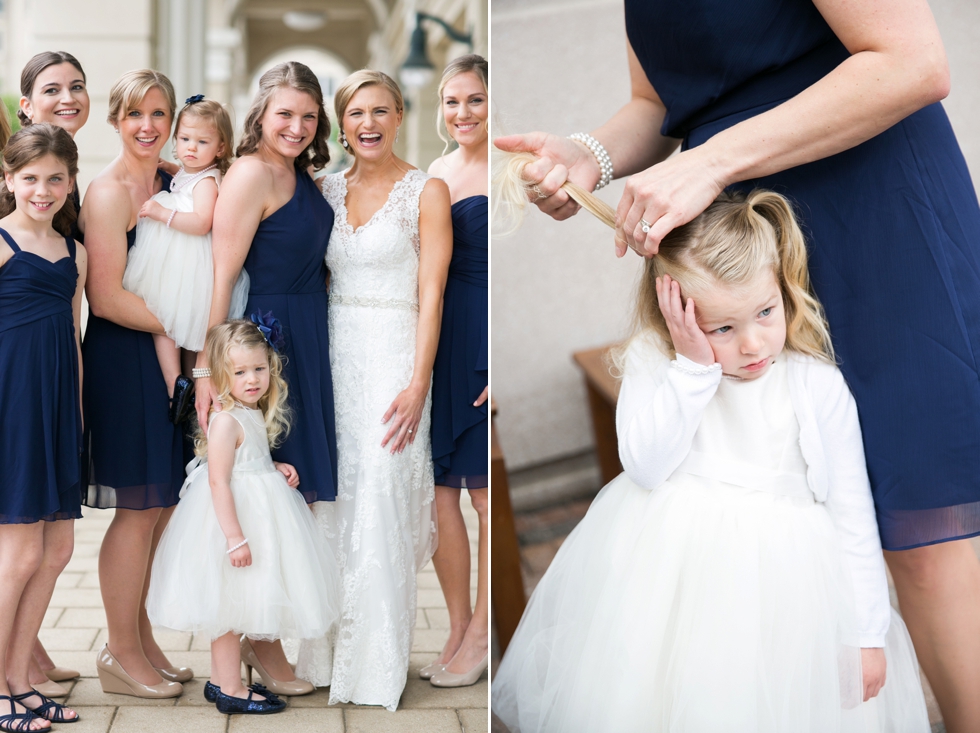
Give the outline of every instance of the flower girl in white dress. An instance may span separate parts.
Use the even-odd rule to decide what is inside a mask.
[[[178,394],[171,407],[171,419],[177,423],[188,410],[192,383],[181,376],[180,347],[196,353],[204,347],[213,286],[213,267],[211,251],[211,229],[221,176],[227,171],[233,158],[234,135],[230,117],[221,104],[196,95],[187,99],[176,120],[176,156],[182,163],[168,190],[159,191],[140,208],[135,244],[129,252],[122,285],[125,289],[141,297],[150,311],[159,319],[167,334],[152,337],[170,396]],[[234,289],[228,317],[240,318],[244,311],[249,285],[247,274],[242,270]]]
[[[239,639],[319,638],[331,631],[339,615],[340,577],[336,562],[301,494],[295,489],[300,479],[291,465],[273,462],[269,448],[288,432],[287,387],[281,376],[282,363],[274,348],[281,348],[281,327],[267,317],[229,321],[211,328],[206,345],[213,389],[217,391],[221,410],[211,414],[208,432],[198,434],[197,452],[207,460],[190,469],[179,503],[162,536],[154,558],[146,607],[152,624],[211,637],[211,677],[204,694],[223,713],[272,713],[283,709],[277,697],[257,684],[248,691],[242,686]]]
[[[722,194],[701,216],[667,236],[646,266],[638,294],[637,333],[621,355],[623,379],[616,417],[623,474],[601,490],[583,521],[566,540],[533,595],[492,683],[493,710],[514,732],[815,733],[885,731],[927,733],[929,726],[914,652],[903,622],[891,608],[855,403],[836,365],[821,306],[810,293],[804,240],[786,200],[773,192],[755,191],[747,196]]]

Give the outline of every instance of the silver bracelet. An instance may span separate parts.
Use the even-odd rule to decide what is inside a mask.
[[[212,375],[211,371],[209,367],[205,367],[201,368],[194,367],[192,370],[192,376],[194,379],[205,378],[210,378]]]
[[[611,159],[604,147],[593,137],[587,133],[576,133],[569,136],[569,139],[579,142],[587,147],[595,158],[600,168],[601,176],[594,190],[598,190],[608,185],[613,179],[613,167]]]
[[[177,211],[176,209],[172,209],[169,217],[166,224],[167,228],[170,228],[172,221],[174,218]]]
[[[241,542],[228,550],[227,550],[226,554],[230,554],[248,543],[248,539],[246,538]]]

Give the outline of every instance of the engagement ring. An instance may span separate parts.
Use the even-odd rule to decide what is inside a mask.
[[[644,219],[641,218],[640,223],[642,232],[649,233],[652,225]]]

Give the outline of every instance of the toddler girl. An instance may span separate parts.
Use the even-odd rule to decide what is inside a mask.
[[[747,196],[722,194],[702,215],[668,235],[645,267],[637,297],[637,332],[619,357],[623,378],[617,411],[617,430],[624,473],[604,488],[560,550],[533,595],[493,681],[493,710],[516,733],[586,731],[742,732],[929,731],[914,653],[902,621],[891,608],[855,403],[836,365],[821,306],[810,292],[804,240],[787,201],[773,192],[755,191]]]
[[[243,688],[240,671],[240,636],[263,640],[319,638],[330,631],[339,613],[339,575],[335,558],[320,536],[302,495],[294,490],[300,479],[292,465],[273,463],[269,450],[288,432],[287,387],[281,376],[281,330],[278,323],[253,317],[258,323],[235,319],[212,327],[205,346],[221,411],[211,413],[208,431],[199,433],[196,452],[207,460],[190,471],[177,507],[161,539],[155,555],[146,605],[152,623],[173,629],[211,636],[212,674],[204,695],[222,712],[267,713],[280,711],[284,704],[262,687]]]
[[[123,280],[124,288],[140,296],[165,328],[166,335],[153,335],[156,351],[172,401],[170,411],[171,420],[176,423],[183,419],[189,406],[193,383],[181,375],[180,348],[199,352],[204,345],[213,288],[213,269],[211,251],[211,227],[220,178],[231,164],[234,137],[231,121],[225,108],[217,102],[196,95],[189,98],[177,117],[175,129],[176,156],[182,163],[171,184],[170,191],[161,191],[145,202],[140,211],[135,243],[129,253]],[[248,278],[243,270],[234,289],[229,315],[237,318],[243,314],[248,292]]]

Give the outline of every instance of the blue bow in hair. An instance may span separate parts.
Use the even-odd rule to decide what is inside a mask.
[[[185,104],[193,104],[204,100],[204,94],[197,94],[190,97],[185,100]]]
[[[269,344],[277,353],[281,354],[285,343],[281,324],[279,320],[274,317],[271,311],[264,314],[259,310],[255,313],[251,314],[250,319],[262,333]]]

